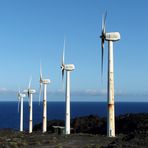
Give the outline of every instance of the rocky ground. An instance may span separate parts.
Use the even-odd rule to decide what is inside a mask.
[[[17,148],[21,147],[30,148],[82,148],[129,148],[127,147],[136,148],[147,148],[148,146],[148,114],[144,113],[146,114],[129,114],[123,115],[116,117],[116,133],[117,133],[115,138],[108,138],[106,135],[106,118],[100,118],[97,116],[91,115],[89,116],[76,118],[71,121],[71,126],[73,127],[72,134],[68,136],[64,135],[60,135],[53,133],[53,129],[52,126],[54,125],[58,125],[62,126],[64,125],[64,121],[56,120],[48,121],[48,131],[46,134],[42,134],[41,130],[42,124],[35,125],[34,127],[34,131],[32,134],[28,134],[28,132],[21,133],[17,131],[6,129],[0,130],[0,148]]]

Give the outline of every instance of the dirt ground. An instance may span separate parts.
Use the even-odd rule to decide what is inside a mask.
[[[139,148],[147,148],[148,146],[148,135],[142,134],[137,134],[137,136],[134,134],[126,135],[120,134],[122,135],[117,135],[116,138],[109,138],[105,135],[101,135],[81,134],[72,134],[68,136],[64,135],[51,134],[51,133],[42,134],[41,132],[34,132],[31,134],[25,133],[21,133],[17,131],[9,130],[1,130],[0,133],[0,148],[124,148],[128,147]]]

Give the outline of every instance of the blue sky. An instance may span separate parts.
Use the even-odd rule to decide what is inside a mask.
[[[148,11],[147,7],[148,3],[146,0],[141,1],[139,0],[126,0],[122,1],[116,0],[112,1],[108,0],[23,0],[4,0],[0,1],[0,68],[0,100],[16,100],[15,95],[19,85],[23,90],[27,87],[30,76],[33,76],[32,87],[38,90],[39,86],[39,64],[41,59],[43,67],[43,76],[50,77],[52,83],[48,86],[49,96],[49,100],[64,100],[64,96],[62,88],[61,73],[60,67],[64,36],[66,37],[66,57],[65,62],[75,64],[76,69],[71,75],[71,82],[72,100],[89,101],[97,101],[101,100],[106,101],[105,97],[106,91],[107,75],[107,42],[105,48],[104,73],[103,80],[103,84],[101,83],[100,68],[101,55],[100,42],[101,24],[102,14],[107,10],[108,11],[106,26],[108,32],[113,31],[119,31],[121,34],[121,41],[114,43],[115,81],[115,90],[117,98],[117,101],[147,101],[148,91],[148,70],[147,66],[148,60],[148,27],[147,29],[148,23],[147,17]]]

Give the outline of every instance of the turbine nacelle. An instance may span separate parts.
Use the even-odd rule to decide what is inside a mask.
[[[71,71],[73,71],[75,68],[74,64],[66,64],[61,66],[62,70]]]
[[[32,89],[31,90],[30,88],[29,93],[32,94],[36,93],[36,90]]]
[[[112,32],[108,33],[105,33],[105,40],[108,41],[116,41],[120,40],[121,36],[120,38],[120,33],[118,32]]]
[[[18,94],[18,97],[23,98],[27,96],[24,94]]]
[[[25,90],[22,92],[32,94],[36,93],[36,90],[32,89],[29,89]]]
[[[26,97],[26,95],[22,93],[18,93],[18,98],[22,98]]]
[[[40,83],[46,84],[49,84],[51,82],[50,79],[42,79],[41,78]]]

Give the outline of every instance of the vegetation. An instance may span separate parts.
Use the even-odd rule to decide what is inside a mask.
[[[1,129],[0,132],[0,148],[18,148],[22,147],[29,148],[44,148],[48,147],[57,148],[70,148],[68,147],[75,148],[109,148],[107,147],[116,148],[121,148],[130,147],[137,148],[141,147],[146,148],[148,147],[148,115],[147,113],[143,114],[131,114],[121,115],[117,117],[116,118],[116,133],[117,133],[115,138],[108,138],[106,135],[106,118],[99,118],[98,116],[94,115],[87,116],[83,117],[78,117],[74,119],[71,120],[72,134],[70,135],[61,135],[53,133],[53,131],[54,131],[52,126],[64,126],[64,121],[58,120],[56,120],[48,121],[48,132],[44,134],[41,131],[42,125],[41,123],[37,125],[34,126],[34,130],[32,134],[30,134],[27,132],[23,132],[23,133],[9,129]]]

